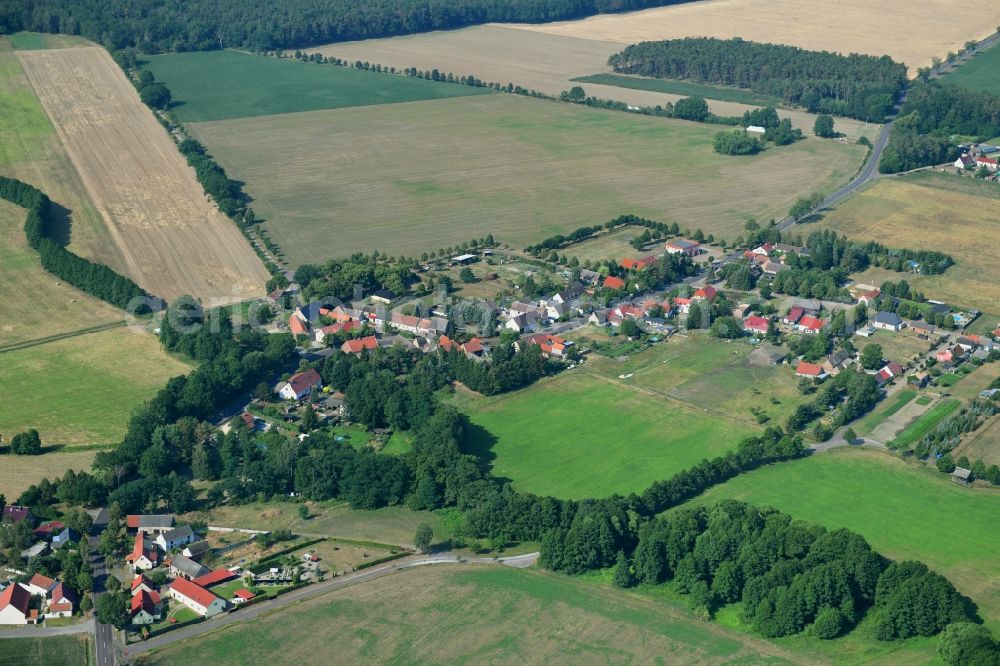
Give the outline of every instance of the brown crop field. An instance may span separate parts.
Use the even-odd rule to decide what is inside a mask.
[[[209,202],[172,141],[141,101],[130,83],[105,50],[93,47],[16,52],[19,60],[92,200],[122,255],[127,274],[153,294],[169,299],[187,293],[203,299],[240,300],[261,294],[268,273],[236,227]]]
[[[409,67],[476,76],[484,80],[517,85],[555,95],[577,84],[571,78],[612,71],[607,63],[608,56],[622,49],[622,44],[611,41],[520,30],[521,26],[485,25],[451,31],[441,31],[407,36],[332,44],[309,50],[352,61],[358,60],[403,68]],[[589,95],[644,106],[653,106],[679,100],[681,95],[588,83],[582,84]],[[844,118],[837,118],[837,130],[852,138],[864,135],[872,137],[879,127]],[[741,115],[753,106],[733,102],[708,100],[713,113],[726,116]],[[781,116],[789,118],[795,126],[811,133],[816,116],[800,110],[781,110]]]
[[[794,199],[817,189],[831,190],[854,174],[864,154],[861,147],[811,138],[748,158],[720,157],[710,147],[717,126],[614,112],[508,95],[490,95],[217,121],[189,126],[233,177],[244,181],[272,236],[294,265],[362,251],[417,254],[492,233],[506,242],[527,243],[629,212],[734,239],[749,215],[761,220],[783,216]]]
[[[1000,22],[1000,4],[989,0],[938,0],[934,2],[912,2],[908,0],[839,0],[835,3],[818,0],[774,0],[764,3],[759,0],[704,0],[625,14],[604,14],[581,20],[532,25],[514,26],[532,32],[629,44],[641,41],[696,36],[725,38],[736,37],[757,41],[786,44],[816,50],[889,56],[908,65],[912,75],[917,67],[929,66],[933,56],[944,57],[948,51],[957,51],[968,40],[981,39],[993,33]]]
[[[860,275],[859,281],[877,285],[886,280],[899,280],[902,276],[915,288],[924,292],[927,297],[966,307],[975,307],[984,312],[997,313],[1000,308],[1000,281],[997,269],[997,259],[1000,255],[1000,202],[996,186],[954,176],[924,173],[902,178],[882,179],[828,213],[819,225],[860,240],[877,240],[889,246],[938,249],[952,255],[958,263],[939,276],[899,275],[882,269],[872,269]],[[806,225],[800,229],[806,234],[812,225]]]

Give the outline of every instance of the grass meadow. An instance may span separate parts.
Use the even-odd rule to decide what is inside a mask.
[[[892,447],[906,449],[911,447],[947,417],[957,410],[962,402],[958,400],[944,400],[935,405],[909,424],[888,444]]]
[[[188,129],[207,146],[232,177],[243,181],[271,236],[294,265],[376,248],[389,253],[418,253],[493,233],[509,243],[527,244],[628,212],[729,238],[737,236],[748,216],[763,220],[783,216],[795,198],[816,189],[829,191],[855,173],[864,151],[857,146],[809,139],[751,157],[722,158],[710,147],[718,126],[634,115],[500,94],[350,108],[190,124]]]
[[[149,57],[146,67],[171,90],[173,101],[172,111],[181,122],[198,122],[266,115],[485,94],[491,92],[486,89],[358,70],[351,68],[254,55],[230,50],[172,54]]]
[[[645,229],[639,227],[627,226],[591,239],[573,244],[565,249],[565,255],[575,257],[582,263],[588,260],[593,261],[599,261],[609,259],[619,259],[630,256],[637,258],[650,253],[639,250],[630,245],[630,241],[643,233]],[[660,244],[656,245],[658,252]]]
[[[735,87],[726,87],[676,80],[603,73],[574,78],[573,81],[584,84],[589,83],[632,89],[645,90],[688,96],[697,96],[710,99],[760,106],[778,106],[782,101],[777,97],[756,93],[749,90]]]
[[[982,460],[986,465],[1000,464],[1000,417],[994,417],[986,422],[972,435],[966,438],[953,454],[955,458],[965,455],[971,460]]]
[[[157,339],[152,334],[138,334],[123,327],[69,338],[0,354],[0,432],[13,434],[33,427],[39,431],[44,445],[113,445],[123,436],[132,409],[155,394],[169,378],[190,372],[191,366],[164,353]]]
[[[249,654],[262,663],[328,664],[331,640],[336,643],[337,661],[352,663],[652,663],[664,660],[687,664],[763,664],[788,663],[796,658],[770,643],[692,618],[687,612],[639,595],[536,570],[517,570],[500,567],[443,566],[395,573],[390,581],[354,586],[297,604],[269,615],[268,621],[234,625],[172,646],[150,656],[153,664],[199,663],[238,664]]]
[[[49,450],[38,456],[21,456],[6,454],[0,456],[0,493],[12,502],[31,485],[38,482],[43,478],[53,480],[71,469],[75,471],[89,471],[97,452],[95,448],[80,447]],[[16,434],[16,430],[3,433]]]
[[[964,87],[972,90],[986,92],[996,95],[1000,93],[1000,48],[994,46],[966,62],[952,72],[943,76],[940,82]]]
[[[996,259],[1000,254],[1000,189],[993,184],[937,173],[927,173],[899,178],[883,179],[828,212],[819,225],[859,240],[876,240],[892,247],[938,248],[956,258],[957,264],[939,276],[904,275],[911,287],[923,292],[927,297],[966,307],[975,307],[986,313],[997,313],[1000,301],[1000,282],[997,278]],[[870,269],[854,277],[862,282],[877,285],[887,280],[898,281],[902,275],[881,269]],[[914,229],[919,229],[919,237],[914,236]],[[801,231],[807,234],[810,224]]]
[[[751,368],[745,363],[749,345],[727,345],[700,335],[673,338],[622,361],[591,355],[586,364],[523,390],[489,399],[460,392],[454,401],[468,414],[473,425],[470,449],[491,467],[493,475],[511,479],[518,490],[569,498],[603,497],[616,493],[640,492],[653,482],[664,479],[703,460],[732,451],[741,439],[762,429],[750,410],[758,409],[780,424],[802,399],[790,367]]]
[[[733,448],[745,432],[740,424],[703,413],[587,374],[571,372],[521,391],[496,398],[473,400],[464,407],[474,427],[469,438],[470,451],[491,465],[493,475],[512,479],[514,487],[521,491],[567,498],[605,497],[615,493],[639,492],[656,480],[663,480],[705,458],[712,458]]]
[[[917,391],[909,389],[903,389],[891,398],[884,400],[871,412],[865,416],[852,426],[857,433],[864,434],[870,433],[892,416],[898,412],[917,396]]]
[[[832,528],[847,528],[862,534],[877,550],[894,559],[918,559],[947,577],[965,594],[971,597],[995,632],[1000,626],[1000,561],[996,556],[1000,543],[1000,534],[993,528],[994,518],[1000,510],[1000,491],[989,488],[962,487],[949,481],[947,476],[911,465],[897,458],[870,450],[841,448],[800,460],[772,465],[742,475],[706,492],[698,501],[707,503],[730,497],[760,505],[770,505],[803,519]]]

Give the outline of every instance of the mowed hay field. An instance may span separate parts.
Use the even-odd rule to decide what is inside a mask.
[[[267,272],[237,228],[209,202],[173,142],[138,97],[136,91],[105,50],[95,47],[16,52],[20,61],[96,208],[101,214],[126,263],[128,274],[151,293],[169,299],[188,293],[203,299],[240,300],[262,294]]]
[[[117,328],[46,343],[0,354],[0,432],[7,437],[33,427],[39,431],[44,445],[116,444],[123,434],[132,409],[155,394],[169,378],[189,372],[192,367],[164,353],[157,339],[151,334]]]
[[[876,240],[891,247],[932,248],[951,254],[958,262],[941,275],[927,276],[907,274],[905,280],[930,298],[995,314],[1000,308],[1000,274],[997,263],[1000,252],[1000,190],[990,184],[942,174],[915,174],[911,177],[883,179],[826,213],[820,225],[857,240]],[[886,280],[899,280],[901,275],[880,269],[872,269],[858,276],[859,281],[877,285]],[[802,228],[806,234],[811,224]]]
[[[505,95],[490,95],[201,123],[188,126],[234,178],[244,181],[271,235],[294,264],[316,262],[357,251],[421,252],[492,233],[506,242],[528,243],[629,212],[730,238],[736,237],[747,217],[783,217],[794,198],[817,189],[831,190],[854,174],[863,156],[862,147],[812,139],[749,158],[724,158],[710,148],[717,126],[633,115]]]
[[[516,570],[498,566],[425,567],[393,574],[390,578],[353,586],[268,614],[266,621],[235,625],[175,644],[149,657],[153,664],[203,663],[244,664],[248,653],[261,663],[330,664],[330,646],[336,644],[336,661],[344,663],[539,663],[555,664],[614,663],[759,664],[797,662],[794,656],[768,642],[691,618],[688,613],[638,595],[536,570]]]
[[[801,519],[818,523],[832,529],[844,527],[862,534],[880,552],[895,559],[918,559],[946,577],[978,604],[980,613],[995,632],[1000,626],[1000,560],[995,556],[1000,548],[1000,535],[993,524],[1000,508],[1000,490],[957,486],[946,475],[920,469],[889,455],[870,450],[837,449],[805,459],[772,465],[742,475],[704,493],[697,502],[713,502],[729,497],[761,505],[771,505]]]
[[[227,50],[223,51],[172,54],[150,57],[146,67],[171,90],[174,101],[172,112],[181,122],[199,122],[232,118],[462,96],[489,94],[489,89],[464,86],[371,72],[344,67],[268,57]]]
[[[827,50],[846,54],[854,52],[879,56],[886,55],[909,66],[912,76],[917,68],[930,65],[932,57],[959,50],[969,39],[982,39],[993,33],[1000,22],[1000,6],[990,0],[941,0],[931,3],[913,3],[906,0],[840,0],[834,4],[820,0],[776,0],[763,4],[758,0],[705,0],[623,14],[605,14],[579,20],[516,27],[533,32],[630,44],[642,41],[697,36],[725,38],[736,37],[754,41],[787,44],[813,50]]]
[[[331,44],[307,50],[351,61],[361,60],[401,69],[409,67],[476,76],[487,82],[509,83],[555,95],[576,85],[573,78],[609,72],[608,57],[624,46],[619,42],[521,30],[517,26],[499,25],[484,25],[451,31],[441,31],[397,37]],[[633,89],[601,84],[583,83],[588,95],[648,106],[676,102],[683,95],[646,89]],[[873,138],[879,127],[848,119],[837,119],[837,130],[852,138],[864,135]],[[747,110],[755,107],[732,101],[709,99],[710,110],[716,114],[741,116]],[[781,115],[790,119],[795,126],[811,134],[816,116],[800,110],[781,110]]]

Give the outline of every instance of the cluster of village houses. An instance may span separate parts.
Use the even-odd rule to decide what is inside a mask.
[[[990,179],[1000,181],[1000,147],[985,144],[971,145],[959,145],[961,154],[952,165],[958,170],[972,170],[985,169],[990,172]]]
[[[49,578],[36,572],[26,583],[0,582],[0,624],[36,624],[47,618],[69,617],[73,614],[77,603],[74,591],[60,580]],[[58,550],[78,541],[82,536],[59,521],[47,521],[35,528],[32,533],[38,540],[35,544],[21,552],[21,557],[26,560],[46,554],[50,550]],[[26,521],[32,525],[35,521],[29,508],[15,505],[4,505],[2,516],[3,522],[14,524]]]
[[[719,291],[709,284],[693,289],[687,296],[657,296],[652,293],[630,295],[611,307],[595,309],[589,297],[599,288],[625,294],[636,287],[628,278],[659,261],[659,256],[651,255],[640,258],[622,258],[623,278],[586,269],[579,270],[579,280],[552,294],[533,301],[515,301],[505,308],[484,301],[490,312],[498,312],[500,327],[522,336],[515,345],[536,344],[547,357],[565,358],[573,353],[573,342],[560,335],[584,322],[594,326],[615,329],[630,318],[648,332],[668,336],[677,330],[668,320],[674,315],[687,314],[695,303],[711,301]],[[383,289],[371,295],[363,304],[347,307],[313,303],[296,309],[289,318],[289,329],[296,334],[310,336],[320,343],[335,333],[368,330],[395,334],[376,333],[347,340],[339,348],[344,353],[357,354],[379,347],[403,344],[425,351],[457,349],[471,358],[486,359],[489,353],[488,342],[477,337],[462,343],[450,339],[449,320],[443,307],[434,309],[429,316],[419,317],[389,310],[397,296]],[[787,311],[781,317],[767,317],[755,314],[753,305],[741,302],[732,313],[750,337],[764,338],[772,326],[785,333],[818,334],[830,324],[822,317],[823,303],[816,299],[787,298]],[[714,261],[715,268],[747,258],[762,277],[773,276],[790,267],[787,259],[793,255],[809,256],[807,247],[768,242],[749,250],[733,253]],[[937,332],[934,326],[921,321],[905,321],[892,311],[877,311],[871,321],[855,334],[867,338],[879,330],[898,332],[906,327],[927,340]],[[940,368],[947,372],[968,355],[987,355],[994,341],[965,335],[963,342],[939,353]],[[301,400],[323,385],[317,372],[311,370],[295,375],[275,389],[284,400]],[[799,362],[797,375],[820,380],[837,374],[854,360],[838,353],[821,363]],[[664,244],[666,253],[697,257],[706,251],[698,241],[676,238]],[[871,285],[855,285],[850,289],[858,305],[876,307],[881,291]],[[930,303],[931,312],[955,317],[956,325],[966,326],[978,313],[953,313],[945,303]],[[901,375],[903,369],[892,361],[876,373],[881,384]],[[243,414],[249,428],[260,427],[251,415]],[[463,263],[476,255],[462,255]]]
[[[236,589],[228,599],[220,597],[208,588],[237,579],[240,575],[239,569],[219,568],[211,569],[201,564],[201,560],[211,549],[209,543],[203,539],[188,525],[175,526],[173,516],[167,514],[129,515],[126,519],[127,532],[134,534],[133,550],[124,558],[135,574],[131,587],[131,602],[130,611],[133,625],[138,626],[152,624],[162,619],[164,609],[160,592],[145,572],[164,566],[171,580],[166,589],[167,596],[203,617],[210,617],[254,598],[254,594],[247,588]]]

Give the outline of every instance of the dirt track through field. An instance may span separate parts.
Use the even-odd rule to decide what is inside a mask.
[[[92,200],[105,221],[128,266],[128,274],[151,293],[169,299],[188,293],[213,304],[261,296],[268,273],[238,229],[210,202],[169,136],[139,99],[136,91],[105,50],[95,46],[54,50],[17,52],[23,68],[55,127]]]
[[[1000,5],[993,0],[937,0],[933,2],[914,2],[908,0],[728,0],[704,0],[622,14],[604,14],[581,20],[531,25],[511,25],[532,32],[630,44],[641,41],[696,36],[727,38],[740,37],[749,40],[786,44],[813,50],[827,50],[847,54],[853,52],[875,55],[888,55],[910,67],[910,76],[916,75],[916,68],[930,65],[932,56],[943,57],[950,51],[958,51],[968,40],[979,40],[994,32],[1000,21]]]

